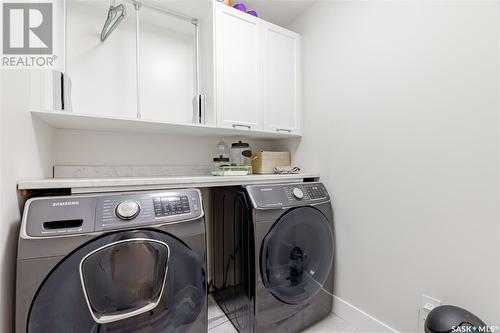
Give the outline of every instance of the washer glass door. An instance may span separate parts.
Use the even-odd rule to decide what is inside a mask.
[[[154,309],[158,304],[162,295],[167,275],[170,252],[168,244],[161,241],[143,238],[131,238],[125,240],[121,240],[102,247],[88,254],[80,263],[80,276],[85,297],[92,317],[98,323],[105,324],[129,318]]]
[[[187,332],[200,315],[206,301],[205,269],[204,260],[177,239],[165,233],[148,230],[116,232],[96,239],[82,246],[59,263],[48,276],[39,289],[32,303],[28,319],[28,333],[64,332],[79,333],[100,332],[140,333],[147,332]]]
[[[301,207],[290,210],[277,220],[262,242],[261,253],[261,273],[264,286],[277,298],[283,302],[291,304],[301,304],[317,293],[323,286],[327,279],[331,269],[333,260],[333,233],[327,218],[318,210],[312,207]]]

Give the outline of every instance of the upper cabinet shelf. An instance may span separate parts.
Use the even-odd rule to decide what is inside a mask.
[[[300,80],[300,35],[216,1],[204,1],[193,7],[189,1],[175,2],[156,2],[165,9],[196,17],[196,24],[167,16],[153,7],[131,5],[142,1],[126,3],[128,15],[103,43],[98,39],[107,9],[105,5],[92,0],[66,1],[66,40],[65,73],[33,74],[33,83],[41,86],[40,93],[33,105],[34,114],[57,128],[133,131],[198,135],[223,135],[268,138],[301,137]],[[165,8],[174,4],[176,8]]]
[[[88,130],[116,132],[163,134],[189,136],[218,137],[218,138],[227,137],[257,138],[264,139],[281,139],[298,137],[298,135],[288,134],[282,134],[270,132],[242,130],[225,128],[221,129],[214,126],[198,124],[189,124],[175,123],[163,121],[138,119],[130,117],[104,116],[61,111],[31,111],[32,116],[40,119],[55,129],[65,129]]]

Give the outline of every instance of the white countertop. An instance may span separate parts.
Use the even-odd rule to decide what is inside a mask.
[[[208,187],[258,184],[302,182],[304,178],[319,178],[319,174],[311,173],[299,173],[301,174],[283,175],[258,175],[236,176],[182,176],[160,177],[135,177],[113,178],[52,178],[36,180],[27,180],[18,182],[18,190],[24,190],[59,189],[71,189],[71,193],[109,192],[114,191],[147,190],[192,187]]]

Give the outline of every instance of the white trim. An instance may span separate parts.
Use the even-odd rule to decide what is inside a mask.
[[[339,317],[343,319],[363,333],[374,333],[385,332],[400,333],[394,329],[367,313],[346,301],[336,296],[333,296],[333,307],[332,312]]]

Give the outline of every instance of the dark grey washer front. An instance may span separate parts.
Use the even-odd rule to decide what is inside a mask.
[[[263,283],[267,290],[282,302],[294,305],[303,303],[320,291],[331,270],[333,251],[332,232],[328,220],[319,210],[309,207],[301,207],[293,209],[282,216],[278,220],[263,239],[261,247],[260,260],[260,269]]]
[[[333,227],[333,215],[329,196],[322,183],[303,183],[294,185],[260,186],[248,186],[247,191],[254,207],[252,214],[254,223],[256,259],[255,332],[281,332],[285,333],[298,332],[308,327],[330,314],[333,303],[333,252],[334,248]],[[293,195],[297,188],[304,195],[301,199]]]
[[[205,225],[199,190],[191,189],[159,192],[128,193],[109,195],[53,197],[31,199],[27,202],[23,216],[18,249],[16,300],[16,332],[69,332],[73,333],[102,332],[136,333],[141,332],[203,332],[207,330]],[[119,212],[129,212],[118,208],[121,203],[135,203],[124,208],[139,207],[138,211],[126,218],[119,218]]]
[[[214,235],[222,240],[234,238],[233,242],[240,245],[232,253],[215,248],[214,265],[216,269],[214,278],[215,296],[217,301],[228,315],[239,332],[281,332],[286,333],[299,332],[330,314],[333,302],[333,254],[334,250],[333,217],[330,198],[323,184],[319,183],[301,183],[289,185],[270,185],[248,186],[244,189],[221,189],[223,198],[237,197],[233,205],[239,209],[227,213],[228,217],[215,219],[214,224],[223,226],[217,229],[221,235]],[[252,267],[245,282],[227,283],[227,277],[239,276],[241,267]],[[242,194],[252,203],[250,208],[236,204]],[[246,251],[246,247],[250,248],[251,256],[238,256],[239,252]],[[251,323],[245,325],[237,318],[250,318]],[[247,282],[251,284],[250,290],[245,290]],[[231,203],[225,203],[225,207],[232,207]]]

